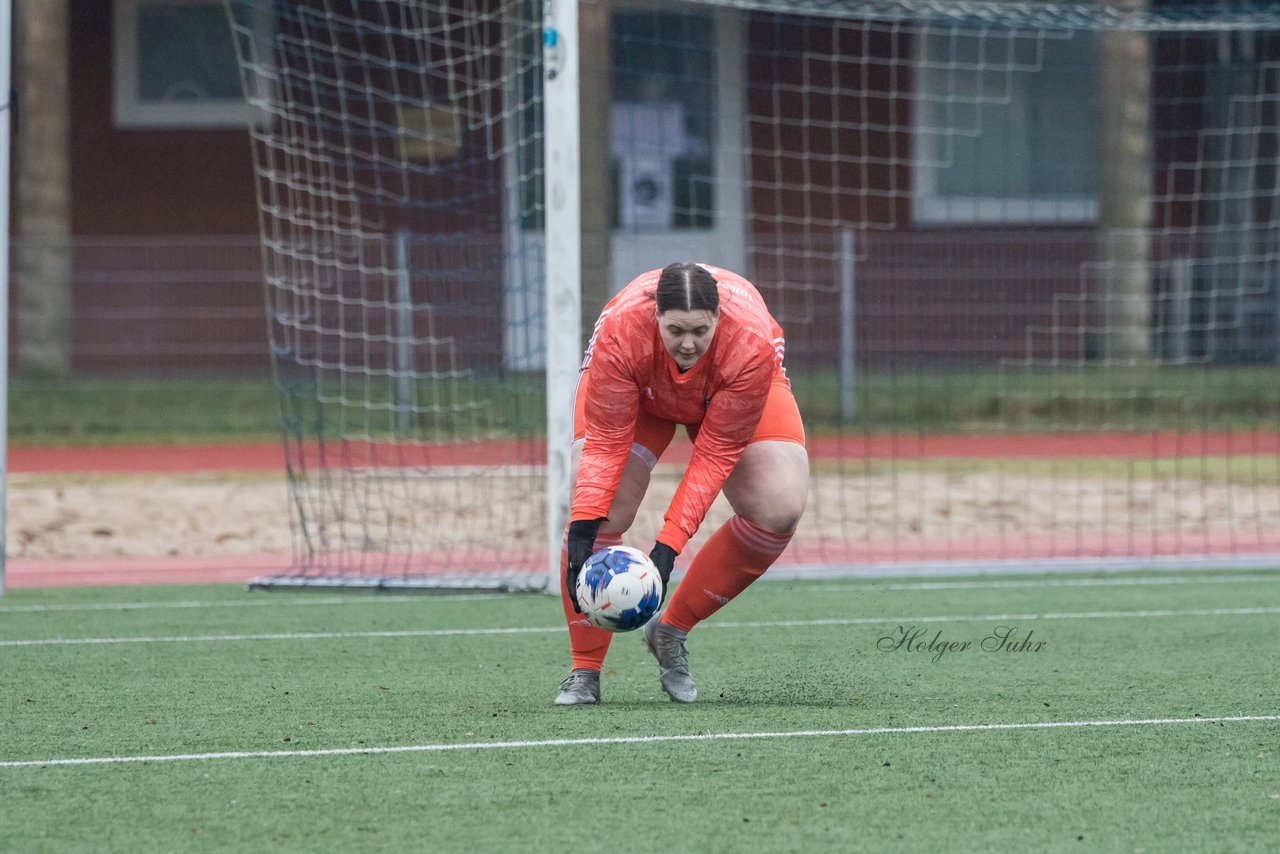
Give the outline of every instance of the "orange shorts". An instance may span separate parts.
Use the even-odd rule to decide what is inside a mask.
[[[759,422],[748,444],[765,441],[783,441],[805,445],[805,436],[803,423],[788,381],[783,373],[778,373],[774,378]],[[677,423],[657,417],[641,409],[638,414],[633,443],[633,452],[645,458],[651,469],[672,440]],[[589,368],[581,374],[576,393],[574,417],[574,442],[581,441],[585,436],[585,395],[590,373]],[[696,440],[699,424],[684,425],[691,441]]]

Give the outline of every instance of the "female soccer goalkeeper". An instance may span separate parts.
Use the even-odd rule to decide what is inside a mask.
[[[666,585],[676,559],[722,489],[736,515],[715,532],[697,554],[663,612],[644,627],[644,640],[658,662],[662,687],[674,702],[693,702],[697,697],[685,643],[688,632],[747,588],[772,565],[789,543],[804,509],[808,487],[808,463],[802,422],[782,365],[784,336],[754,286],[739,275],[706,265],[680,263],[638,276],[605,306],[596,324],[581,370],[575,407],[574,490],[562,566],[565,581],[562,596],[570,637],[572,672],[561,684],[557,705],[593,704],[600,701],[599,675],[612,635],[582,619],[573,591],[582,566],[595,549],[618,544],[633,521],[656,463],[681,424],[694,442],[691,458],[650,554]]]

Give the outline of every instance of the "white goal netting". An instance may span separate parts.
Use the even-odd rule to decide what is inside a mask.
[[[704,260],[742,271],[759,286],[788,333],[788,367],[809,433],[814,480],[810,508],[784,561],[799,573],[924,563],[1237,561],[1280,552],[1280,11],[1267,5],[1134,2],[1109,5],[954,2],[542,3],[228,0],[248,97],[261,111],[253,131],[271,339],[290,466],[297,580],[341,584],[540,584],[547,572],[546,343],[559,329],[546,299],[547,169],[577,169],[583,304],[550,307],[591,320],[606,298],[637,273],[677,260]],[[546,80],[563,69],[577,74],[578,159],[544,166]],[[677,444],[663,462],[630,542],[653,538],[687,449]],[[576,12],[577,45],[559,39],[559,16]],[[702,537],[729,512],[718,503]]]

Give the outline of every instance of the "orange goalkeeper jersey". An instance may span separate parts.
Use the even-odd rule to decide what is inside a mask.
[[[735,273],[702,264],[718,282],[720,314],[710,345],[693,367],[682,375],[662,342],[656,314],[655,290],[662,270],[646,272],[632,281],[605,306],[595,326],[581,371],[590,371],[585,403],[585,438],[571,510],[572,521],[606,517],[632,445],[637,415],[641,409],[659,418],[696,428],[691,460],[667,512],[658,539],[678,552],[695,533],[755,431],[775,376],[783,370],[784,334],[753,284]]]

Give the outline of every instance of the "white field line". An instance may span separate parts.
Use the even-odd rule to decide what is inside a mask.
[[[269,593],[263,598],[236,600],[179,600],[168,602],[129,602],[0,606],[0,613],[37,613],[54,612],[224,608],[274,606],[343,605],[420,602],[446,599],[451,602],[486,600],[509,598],[512,594],[493,593],[485,594],[451,594],[434,596],[423,594],[408,595],[400,594],[373,594],[350,596],[304,596],[292,599],[275,598]]]
[[[1241,715],[1237,716],[970,724],[783,731],[704,733],[681,735],[659,735],[406,745],[393,746],[276,751],[238,751],[180,754],[136,755],[30,760],[0,760],[0,767],[37,767],[224,760],[319,757],[562,747],[798,738],[825,738],[887,735],[1078,729],[1110,727],[1167,726],[1176,725],[1272,722],[1280,721],[1280,715]]]
[[[1280,607],[1253,607],[1176,610],[1149,610],[1019,613],[972,615],[942,615],[886,616],[801,620],[743,621],[706,622],[704,628],[732,628],[817,627],[929,623],[1101,619],[1130,619],[1219,616],[1251,616],[1280,614]],[[565,625],[550,626],[327,632],[265,633],[250,634],[21,639],[0,640],[0,647],[98,645],[148,643],[184,643],[240,641],[361,639],[366,638],[418,638],[464,636],[487,636],[560,633],[566,631]]]
[[[1130,578],[1052,579],[951,581],[885,582],[805,585],[804,591],[825,592],[893,591],[926,591],[939,590],[1082,587],[1161,586],[1171,585],[1280,582],[1280,573],[1249,575],[1169,576]]]
[[[275,606],[404,604],[412,602],[445,601],[481,601],[509,598],[511,593],[450,594],[435,596],[426,595],[380,594],[361,596],[329,596],[309,595],[291,599],[275,598],[269,593],[266,598],[238,600],[181,600],[169,602],[129,602],[0,606],[0,614],[19,613],[225,608]],[[805,584],[804,591],[827,592],[890,591],[1067,587],[1157,586],[1173,585],[1266,582],[1280,582],[1280,573],[1247,575],[1162,576],[1133,578],[1053,579],[948,581],[887,583],[867,582]]]
[[[63,638],[0,640],[0,647],[55,645],[92,645],[146,643],[176,643],[240,641],[300,640],[362,639],[379,638],[406,638],[551,633],[567,631],[564,626],[548,627],[526,627],[455,629],[330,632],[269,633],[213,635],[112,637],[98,638]]]

